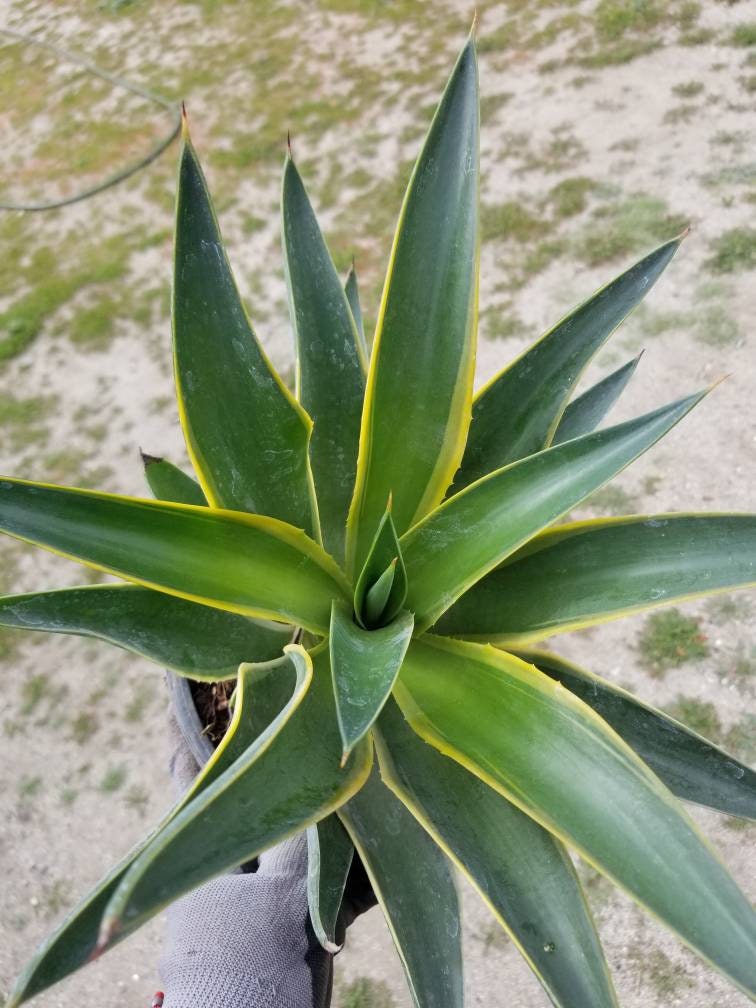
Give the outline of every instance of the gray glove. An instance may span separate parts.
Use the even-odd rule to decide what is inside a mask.
[[[211,881],[169,907],[167,937],[159,969],[165,992],[164,1008],[326,1008],[331,1002],[333,957],[321,948],[310,925],[306,890],[307,847],[304,835],[286,841],[262,855],[256,873],[237,872]],[[171,712],[168,727],[175,744],[175,754],[170,764],[173,783],[179,797],[185,793],[199,769]]]

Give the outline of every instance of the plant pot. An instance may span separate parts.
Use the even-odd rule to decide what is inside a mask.
[[[214,751],[212,743],[204,732],[204,726],[197,711],[194,701],[189,680],[168,671],[166,677],[171,704],[183,738],[199,766],[203,767]]]

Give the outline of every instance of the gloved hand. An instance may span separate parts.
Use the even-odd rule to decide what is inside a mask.
[[[262,854],[256,873],[238,872],[213,880],[174,903],[168,910],[167,938],[159,969],[165,992],[164,1008],[327,1008],[331,1000],[334,958],[319,945],[310,923],[306,890],[307,846],[303,833]],[[175,750],[170,767],[177,798],[185,793],[199,769],[171,711],[168,726]],[[343,928],[376,902],[364,871],[356,854],[344,902],[341,924]]]

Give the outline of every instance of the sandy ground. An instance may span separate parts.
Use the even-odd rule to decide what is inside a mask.
[[[633,511],[753,509],[756,450],[753,268],[714,275],[707,262],[720,235],[753,222],[754,97],[741,82],[755,71],[747,49],[728,44],[735,25],[756,22],[756,0],[703,3],[696,29],[710,34],[696,45],[682,45],[676,26],[655,28],[659,47],[620,65],[581,68],[571,28],[534,40],[531,34],[570,12],[590,26],[600,4],[533,4],[527,43],[486,47],[482,54],[484,208],[517,199],[538,221],[527,240],[494,234],[483,247],[478,379],[483,382],[556,318],[654,243],[633,232],[630,250],[599,263],[571,250],[620,225],[601,211],[647,193],[661,202],[654,212],[689,219],[693,231],[649,303],[617,333],[586,382],[647,347],[638,375],[612,419],[634,415],[729,374],[729,378],[663,442],[617,481]],[[228,19],[214,16],[211,4],[3,2],[0,21],[89,53],[173,97],[188,97],[200,151],[207,150],[209,177],[223,195],[219,216],[254,319],[275,360],[285,371],[292,359],[277,241],[277,153],[256,173],[218,154],[261,125],[251,65],[263,60],[301,101],[323,100],[296,149],[324,207],[322,221],[342,257],[354,249],[365,266],[368,316],[389,246],[365,207],[358,167],[374,180],[389,180],[413,152],[468,21],[467,3],[407,4],[405,21],[374,4],[343,3],[263,5],[276,31],[256,36],[242,54],[235,38],[241,6],[228,4]],[[162,682],[154,667],[100,644],[73,639],[13,636],[0,640],[5,697],[0,772],[0,852],[4,881],[0,895],[0,1000],[33,947],[102,873],[146,831],[168,804]],[[0,388],[6,396],[51,398],[35,441],[0,426],[0,472],[91,484],[110,490],[143,494],[136,447],[185,461],[180,431],[171,406],[170,337],[162,298],[170,283],[170,238],[128,248],[128,271],[116,281],[120,292],[158,291],[139,320],[120,302],[114,328],[98,346],[69,340],[69,328],[102,292],[83,289],[44,317],[40,333],[21,353],[0,365]],[[753,608],[724,613],[697,602],[680,607],[701,619],[710,655],[653,677],[638,660],[644,616],[550,642],[555,649],[663,707],[687,697],[714,707],[722,736],[739,727],[744,758],[753,733],[753,674],[733,671],[737,656],[754,654]],[[623,1006],[678,1005],[689,1008],[743,1008],[747,1000],[609,886],[592,878],[589,890]],[[45,217],[7,216],[2,240],[21,265],[39,247],[55,248],[56,268],[67,269],[85,247],[111,236],[170,229],[173,148],[159,166],[107,195]],[[38,998],[40,1008],[145,1006],[156,983],[156,958],[164,921],[157,919],[100,962]],[[529,1008],[548,1004],[538,984],[473,893],[464,891],[469,1004]],[[410,1005],[400,966],[377,910],[355,925],[339,965],[339,991],[358,976],[385,982],[396,1006]],[[2,193],[19,199],[38,176],[20,171],[55,118],[43,103],[26,122],[14,117],[12,96],[0,114],[8,144]],[[0,591],[29,590],[84,582],[80,567],[46,555],[2,543]],[[741,884],[754,896],[752,830],[729,828],[720,814],[691,810]],[[548,200],[555,183],[573,176],[590,178],[598,189],[576,216],[555,222]],[[524,254],[557,232],[567,245],[543,269],[517,277]],[[481,3],[481,39],[493,38],[523,4]],[[11,269],[0,292],[0,312],[27,291]],[[343,109],[339,105],[344,67],[333,55],[345,48],[353,81]],[[336,195],[327,200],[329,162],[338,166]],[[99,116],[121,104],[105,93],[97,96]],[[287,39],[296,67],[277,61]],[[11,244],[12,229],[29,236],[29,248]],[[242,210],[251,208],[261,223],[244,228]],[[24,98],[23,68],[19,68],[17,100]],[[213,72],[200,63],[213,50]],[[150,137],[166,125],[157,116]]]

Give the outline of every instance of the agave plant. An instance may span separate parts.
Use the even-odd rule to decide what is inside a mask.
[[[8,1002],[12,1008],[97,956],[182,894],[298,831],[309,829],[311,921],[324,947],[334,951],[336,920],[351,859],[361,857],[388,922],[418,1007],[450,1008],[463,1004],[459,906],[451,865],[465,873],[521,951],[555,1005],[567,1008],[604,1008],[617,1003],[600,944],[568,851],[577,851],[746,992],[756,992],[756,920],[748,903],[687,814],[680,799],[746,818],[756,813],[756,775],[731,755],[618,687],[533,646],[552,633],[601,623],[627,613],[756,582],[756,516],[671,514],[563,522],[568,512],[654,444],[703,398],[699,392],[616,426],[594,431],[635,369],[632,361],[575,399],[575,385],[594,354],[658,279],[682,238],[661,245],[570,313],[473,397],[478,281],[478,87],[474,42],[470,38],[455,65],[412,175],[400,215],[370,355],[364,338],[355,272],[341,285],[290,152],[283,172],[283,247],[297,355],[297,397],[288,391],[262,350],[237,293],[198,159],[186,131],[179,169],[173,309],[175,372],[181,422],[198,483],[163,459],[146,458],[146,475],[156,501],[8,479],[0,480],[0,526],[8,534],[68,556],[126,581],[0,599],[3,625],[100,637],[198,681],[239,677],[230,729],[192,789],[151,835],[107,876],[36,954]]]

